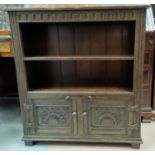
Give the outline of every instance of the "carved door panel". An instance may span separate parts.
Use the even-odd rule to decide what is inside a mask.
[[[101,136],[99,135],[109,136],[113,135],[115,137],[120,137],[120,135],[122,136],[126,134],[128,129],[128,105],[127,100],[120,100],[119,98],[111,99],[106,98],[102,97],[95,97],[89,96],[89,99],[85,99],[84,102],[87,102],[87,104],[83,104],[83,110],[84,108],[83,115],[84,129],[84,133],[87,135],[92,135]]]
[[[46,134],[54,136],[69,135],[76,135],[77,131],[77,127],[76,104],[75,102],[71,100],[57,99],[36,99],[38,100],[33,100],[34,106],[34,114],[36,125],[36,132],[39,134]]]

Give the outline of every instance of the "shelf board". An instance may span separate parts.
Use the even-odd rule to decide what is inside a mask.
[[[1,53],[0,51],[0,57],[9,57],[13,58],[14,57],[12,53]]]
[[[72,87],[67,88],[61,87],[45,88],[36,89],[34,90],[28,91],[28,96],[40,94],[64,94],[68,93],[69,94],[97,94],[95,93],[100,94],[133,94],[132,90],[130,89],[132,88],[120,87],[112,87],[109,86],[105,87],[78,87],[80,88]]]
[[[54,61],[68,61],[83,60],[89,60],[87,61],[91,60],[89,61],[94,60],[134,60],[134,56],[130,55],[118,56],[119,55],[105,56],[94,55],[92,56],[40,56],[28,57],[24,57],[24,60],[27,61],[51,61],[49,60]]]

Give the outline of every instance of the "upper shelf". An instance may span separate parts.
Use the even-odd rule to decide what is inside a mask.
[[[24,57],[24,60],[27,61],[49,61],[47,60],[51,61],[49,60],[56,61],[67,61],[82,60],[134,60],[134,56],[130,55],[118,56],[119,55],[106,56],[102,56],[95,55],[91,56],[40,56],[28,57]]]
[[[21,33],[23,46],[23,53],[25,57],[50,56],[48,57],[55,56],[85,56],[89,55],[93,56],[96,55],[101,56],[122,55],[126,56],[127,55],[134,55],[135,29],[135,22],[131,21],[132,22],[112,22],[104,23],[106,22],[82,23],[55,23],[53,24],[49,23],[39,24],[41,23],[24,24],[20,24]]]

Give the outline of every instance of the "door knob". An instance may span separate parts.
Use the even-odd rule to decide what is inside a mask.
[[[89,100],[92,100],[92,96],[90,94],[88,97]]]
[[[87,116],[87,112],[83,112],[83,116]]]
[[[66,96],[65,99],[67,102],[70,98],[70,96]]]
[[[73,112],[72,115],[72,116],[76,116],[77,114],[77,112]]]

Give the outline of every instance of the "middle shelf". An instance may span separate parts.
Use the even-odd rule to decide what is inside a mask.
[[[51,61],[49,60],[54,61],[67,61],[82,60],[134,60],[134,56],[132,55],[126,55],[120,56],[116,55],[108,56],[102,56],[94,55],[92,56],[38,56],[28,57],[24,57],[24,60],[27,61]]]
[[[28,86],[29,90],[34,90],[42,88],[49,88],[57,87],[55,88],[61,87],[59,88],[78,87],[110,87],[118,87],[133,88],[133,69],[134,61],[99,61],[101,60],[95,61],[89,61],[83,60],[85,61],[26,61],[25,64],[27,78]]]

